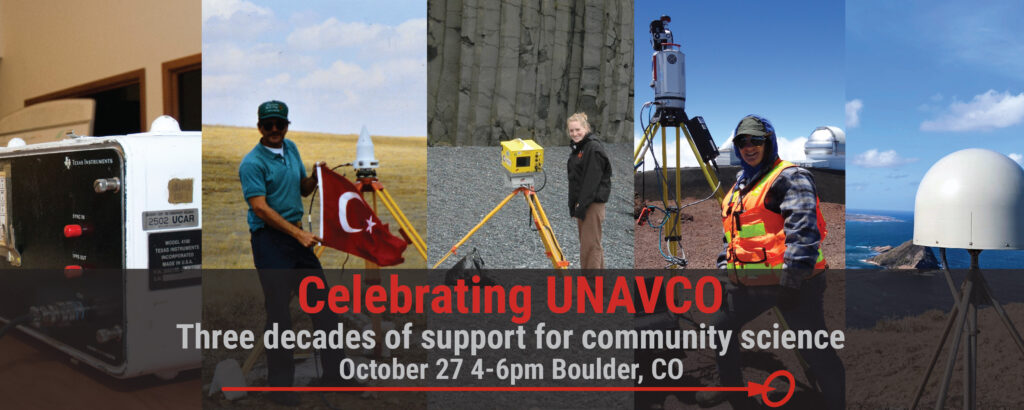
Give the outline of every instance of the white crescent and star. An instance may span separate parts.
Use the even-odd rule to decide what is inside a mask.
[[[372,234],[372,228],[377,224],[372,221],[372,216],[366,220],[367,224],[364,229],[354,229],[349,223],[346,212],[348,203],[349,200],[356,199],[361,199],[357,193],[353,192],[344,192],[339,198],[338,206],[339,208],[339,220],[342,228],[345,232],[354,233],[365,231]]]

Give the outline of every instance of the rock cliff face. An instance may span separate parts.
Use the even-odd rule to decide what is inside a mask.
[[[916,269],[920,271],[940,269],[940,265],[931,248],[915,245],[910,240],[896,247],[886,250],[879,254],[867,260],[867,262],[875,264],[892,269]]]
[[[565,131],[565,119],[574,112],[586,112],[593,129],[607,142],[632,141],[633,108],[633,2],[614,0],[428,0],[428,145],[496,145],[501,141],[516,138],[533,139],[542,145],[567,145],[569,141]]]

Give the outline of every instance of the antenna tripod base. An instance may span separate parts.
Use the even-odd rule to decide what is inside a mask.
[[[929,365],[915,394],[911,409],[916,408],[952,329],[956,329],[951,348],[948,354],[945,372],[939,389],[935,409],[944,409],[946,396],[959,352],[961,337],[967,334],[967,343],[964,355],[965,362],[964,387],[964,409],[975,409],[977,404],[976,388],[977,380],[977,336],[979,332],[977,322],[977,309],[979,304],[989,303],[1024,356],[1024,341],[1000,303],[995,298],[979,267],[978,258],[981,250],[968,250],[971,256],[971,268],[958,292],[954,289],[952,277],[946,257],[946,248],[940,248],[945,275],[953,293],[954,302],[942,336]]]

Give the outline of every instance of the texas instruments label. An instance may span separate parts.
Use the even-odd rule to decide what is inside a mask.
[[[152,233],[149,236],[149,262],[150,290],[195,285],[199,285],[201,276],[201,230]]]

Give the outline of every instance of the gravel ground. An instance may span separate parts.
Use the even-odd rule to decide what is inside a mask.
[[[427,234],[429,265],[433,265],[513,190],[504,181],[504,169],[500,163],[500,147],[428,147],[428,216]],[[551,268],[551,263],[544,254],[544,247],[529,218],[529,208],[521,196],[514,198],[460,247],[458,254],[448,258],[439,268],[450,268],[463,255],[477,248],[488,268]],[[602,242],[605,252],[605,267],[611,269],[633,269],[634,224],[632,217],[633,188],[631,168],[631,146],[627,144],[605,144],[613,167],[612,192],[607,205]],[[565,164],[571,150],[568,146],[545,148],[547,182],[538,195],[571,268],[579,269],[578,229],[567,208],[567,178]]]

